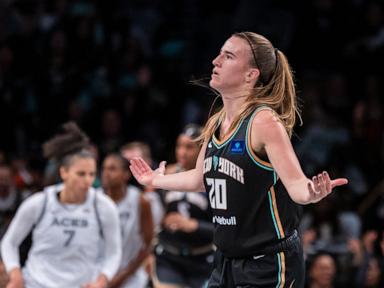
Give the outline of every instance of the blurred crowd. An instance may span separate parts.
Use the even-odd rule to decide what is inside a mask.
[[[162,160],[174,161],[174,143],[179,131],[188,123],[204,124],[214,98],[209,91],[188,84],[192,81],[210,75],[213,59],[225,38],[235,31],[251,30],[266,36],[287,55],[295,74],[302,111],[303,125],[298,125],[292,138],[298,157],[307,175],[312,175],[325,169],[334,177],[347,177],[350,183],[316,205],[304,207],[300,229],[307,261],[307,287],[383,287],[384,219],[384,107],[382,67],[384,63],[384,5],[382,1],[358,0],[314,0],[306,1],[258,0],[221,1],[185,0],[112,0],[108,1],[88,0],[2,0],[0,7],[0,236],[4,232],[18,205],[27,197],[49,183],[50,165],[42,156],[41,145],[64,121],[73,120],[89,134],[101,162],[107,154],[119,151],[126,142],[137,140],[147,143],[152,151],[153,165]]]

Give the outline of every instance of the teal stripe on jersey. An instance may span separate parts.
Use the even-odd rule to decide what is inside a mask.
[[[281,260],[280,253],[277,254],[278,262],[278,282],[276,286],[276,288],[279,288],[281,284]]]
[[[276,233],[278,237],[278,239],[281,239],[281,237],[278,227],[275,216],[273,208],[272,201],[271,191],[268,191],[268,193],[270,208],[271,214],[275,229]]]

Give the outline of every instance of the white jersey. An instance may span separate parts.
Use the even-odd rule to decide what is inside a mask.
[[[31,287],[58,287],[56,283],[60,283],[60,287],[77,287],[82,283],[84,284],[95,280],[99,273],[96,263],[99,251],[99,246],[98,244],[101,239],[99,217],[96,213],[95,205],[96,197],[94,188],[89,190],[86,201],[80,205],[64,205],[59,202],[58,195],[59,189],[48,189],[46,197],[46,207],[41,219],[33,231],[32,238],[33,244],[29,253],[24,272],[27,283],[32,281]]]
[[[118,208],[122,238],[122,259],[120,269],[126,268],[133,259],[137,257],[138,253],[143,246],[143,242],[141,234],[141,208],[140,210],[141,203],[140,201],[141,193],[138,188],[132,185],[128,185],[125,197],[116,204]],[[121,286],[125,288],[130,287],[139,288],[145,286],[141,286],[140,282],[147,282],[146,274],[141,267]]]
[[[32,244],[23,273],[26,288],[57,288],[80,287],[84,284],[95,281],[99,274],[104,273],[109,279],[116,273],[121,257],[121,247],[116,206],[104,195],[96,195],[96,191],[92,188],[89,189],[85,202],[81,204],[63,204],[59,202],[58,192],[62,190],[61,185],[47,187],[43,193],[38,193],[26,200],[20,208],[3,239],[2,250],[3,258],[8,272],[13,268],[18,266],[18,246],[27,233],[32,229]],[[105,252],[109,257],[101,267],[97,261],[100,251],[100,245],[101,241],[106,241]],[[101,232],[105,235],[103,239]]]

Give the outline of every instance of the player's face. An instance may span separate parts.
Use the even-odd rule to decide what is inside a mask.
[[[249,74],[253,68],[250,65],[251,48],[246,40],[233,36],[228,39],[222,47],[218,56],[213,61],[214,68],[211,75],[210,86],[221,93],[234,93],[243,92],[246,88],[246,84],[248,80]]]
[[[71,164],[67,167],[63,167],[60,169],[60,173],[67,190],[71,191],[74,193],[80,193],[85,194],[94,182],[96,174],[96,161],[92,158],[75,158]]]
[[[176,147],[176,159],[177,161],[183,168],[188,170],[194,168],[196,163],[197,158],[199,153],[199,145],[195,142],[188,136],[184,135],[180,135],[177,140]]]
[[[108,157],[104,160],[102,168],[102,186],[106,189],[112,188],[119,187],[126,184],[129,178],[129,172],[124,170],[121,162],[119,159],[112,157]]]

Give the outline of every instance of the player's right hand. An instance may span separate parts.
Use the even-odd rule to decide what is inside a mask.
[[[163,176],[165,172],[165,168],[166,162],[162,161],[159,166],[156,170],[152,170],[148,164],[141,158],[135,158],[131,160],[130,161],[130,169],[133,175],[140,184],[146,186],[154,186],[153,181],[156,176]]]

